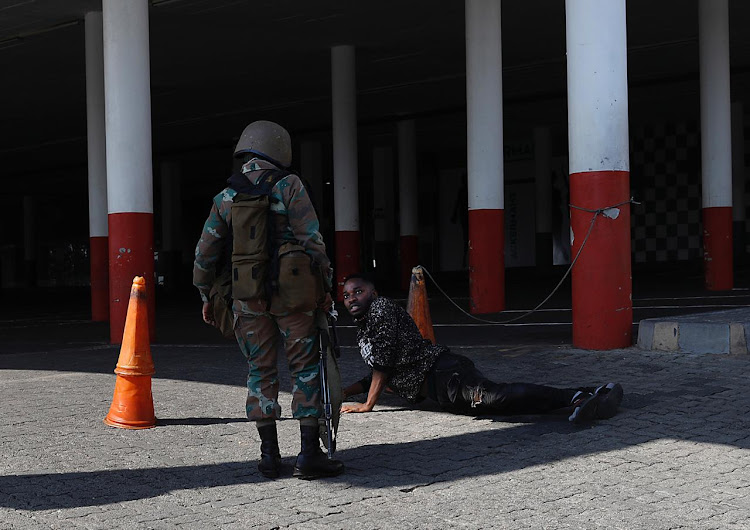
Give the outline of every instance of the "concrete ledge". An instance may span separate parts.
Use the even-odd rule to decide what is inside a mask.
[[[699,353],[748,354],[748,333],[750,333],[750,308],[737,309],[672,317],[645,319],[639,322],[637,346],[642,349],[674,352]]]

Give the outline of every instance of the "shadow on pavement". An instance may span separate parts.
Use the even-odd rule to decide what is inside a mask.
[[[222,464],[165,468],[125,469],[88,472],[57,473],[25,475],[0,476],[0,505],[14,509],[41,510],[105,505],[139,499],[152,498],[176,490],[198,488],[206,488],[258,482],[264,480],[249,462],[227,462]]]
[[[339,477],[324,479],[357,487],[373,489],[399,487],[403,493],[434,484],[499,474],[598,453],[602,462],[613,466],[622,461],[616,455],[608,456],[609,452],[659,439],[647,434],[640,434],[614,420],[581,428],[564,421],[550,421],[546,418],[535,423],[514,425],[477,432],[392,444],[371,444],[338,451],[336,456],[347,464],[347,472]],[[112,504],[132,500],[156,497],[172,491],[254,483],[265,481],[256,470],[256,461],[253,457],[247,460],[208,465],[0,476],[0,506],[16,509],[33,510],[61,509]],[[705,437],[665,427],[662,438],[710,442]],[[742,439],[727,444],[743,448],[750,448],[750,442],[741,425],[735,432],[724,434]],[[280,480],[291,480],[289,469],[294,457],[284,457],[285,474]],[[218,420],[243,421],[228,418]]]

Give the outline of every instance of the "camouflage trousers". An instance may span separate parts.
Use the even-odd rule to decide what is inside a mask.
[[[295,313],[284,316],[278,316],[265,313],[251,316],[236,314],[235,335],[240,348],[248,363],[248,368],[246,412],[249,420],[254,421],[265,419],[281,419],[281,408],[278,402],[279,383],[277,362],[279,351],[285,352],[293,385],[291,410],[294,418],[311,417],[319,417],[321,413],[320,377],[318,359],[317,334],[314,313]]]

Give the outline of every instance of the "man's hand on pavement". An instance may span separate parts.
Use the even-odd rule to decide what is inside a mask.
[[[347,404],[342,406],[341,411],[343,413],[364,413],[372,411],[372,407],[371,407],[366,404],[360,403],[353,403],[351,404]]]

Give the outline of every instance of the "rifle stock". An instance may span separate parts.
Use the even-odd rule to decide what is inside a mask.
[[[329,460],[331,459],[336,449],[336,444],[335,431],[332,424],[333,419],[331,397],[328,376],[329,378],[327,360],[328,349],[332,347],[328,330],[321,328],[319,332],[319,350],[320,354],[319,363],[321,386],[321,398],[328,442],[326,445]]]

